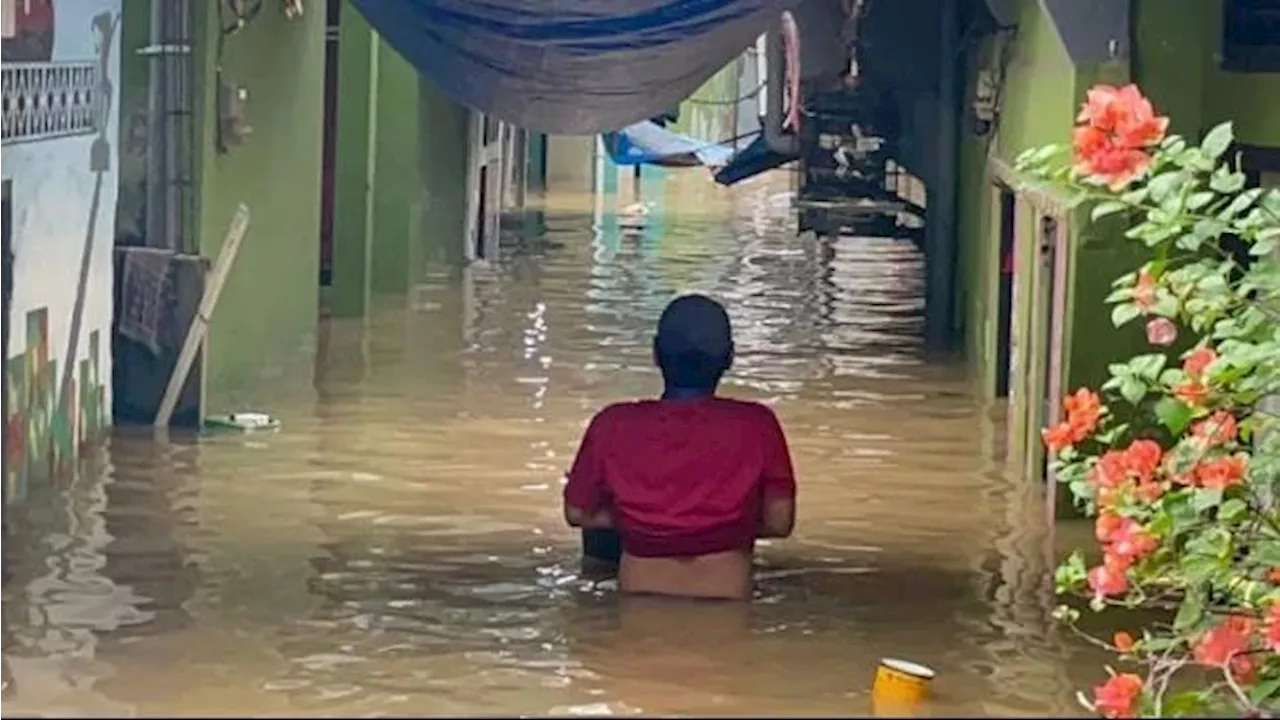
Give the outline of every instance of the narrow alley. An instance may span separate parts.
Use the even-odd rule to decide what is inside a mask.
[[[149,715],[626,714],[635,713],[851,715],[869,712],[869,672],[883,654],[911,656],[939,669],[933,714],[1008,715],[1077,712],[1071,697],[1097,661],[1051,629],[1045,505],[1035,486],[1001,473],[1002,423],[974,399],[962,369],[923,363],[919,354],[922,261],[911,242],[854,237],[822,241],[794,234],[783,174],[724,190],[698,174],[671,172],[652,187],[654,210],[641,220],[603,216],[593,218],[591,196],[550,195],[542,235],[505,241],[501,260],[456,282],[439,278],[417,287],[408,304],[385,305],[366,320],[326,320],[319,330],[314,392],[261,388],[285,426],[279,434],[223,434],[160,445],[148,434],[119,430],[102,461],[31,517],[4,598],[6,714]],[[698,289],[724,299],[738,328],[739,357],[726,391],[772,403],[787,426],[801,479],[798,537],[763,549],[757,602],[745,608],[619,599],[609,583],[578,578],[578,542],[559,514],[559,482],[588,416],[606,402],[656,392],[649,347],[654,318],[673,292]]]

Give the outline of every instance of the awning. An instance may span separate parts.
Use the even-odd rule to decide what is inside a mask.
[[[716,168],[726,165],[734,153],[733,149],[723,144],[702,142],[668,130],[651,121],[646,121],[629,126],[618,132],[605,134],[602,139],[611,158],[617,165],[634,165],[647,164],[674,167],[684,167],[701,165]]]
[[[795,0],[351,0],[354,5],[390,45],[457,102],[526,129],[557,134],[592,134],[619,130],[675,106],[752,43],[759,34],[777,25],[780,13],[796,4]]]

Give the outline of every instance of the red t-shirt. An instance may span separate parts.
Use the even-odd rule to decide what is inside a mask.
[[[691,556],[753,546],[761,520],[762,499],[767,495],[794,498],[796,487],[786,439],[772,409],[757,403],[710,397],[690,400],[649,400],[611,405],[598,413],[589,425],[564,487],[564,503],[586,512],[610,508],[627,553],[644,557]]]

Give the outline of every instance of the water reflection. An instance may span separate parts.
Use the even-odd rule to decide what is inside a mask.
[[[103,460],[33,515],[3,605],[7,711],[38,713],[408,715],[413,714],[865,714],[874,665],[884,654],[907,657],[939,669],[930,713],[1007,715],[1072,712],[1071,689],[1092,671],[1050,628],[1049,535],[1036,489],[1001,475],[1000,419],[973,399],[961,368],[924,363],[920,354],[922,260],[911,243],[873,237],[821,241],[794,235],[783,180],[723,191],[687,172],[645,187],[655,205],[643,222],[618,222],[620,201],[562,194],[547,199],[545,235],[507,242],[502,261],[457,272],[432,268],[407,298],[386,301],[366,318],[321,323],[314,394],[271,401],[285,428],[275,435],[215,435],[167,444],[121,433]],[[796,538],[763,546],[755,602],[742,606],[620,599],[611,583],[578,576],[575,535],[562,526],[558,502],[561,474],[592,411],[608,401],[655,392],[649,341],[660,308],[680,291],[705,291],[726,301],[737,330],[738,359],[726,391],[772,403],[788,428],[801,478],[801,519]]]

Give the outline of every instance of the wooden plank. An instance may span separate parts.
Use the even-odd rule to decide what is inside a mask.
[[[242,203],[238,208],[210,273],[200,304],[189,328],[183,345],[163,396],[154,424],[158,428],[167,428],[170,421],[182,388],[185,384],[198,351],[203,345],[207,336],[209,321],[216,306],[223,286],[248,228],[250,217],[249,208]]]

